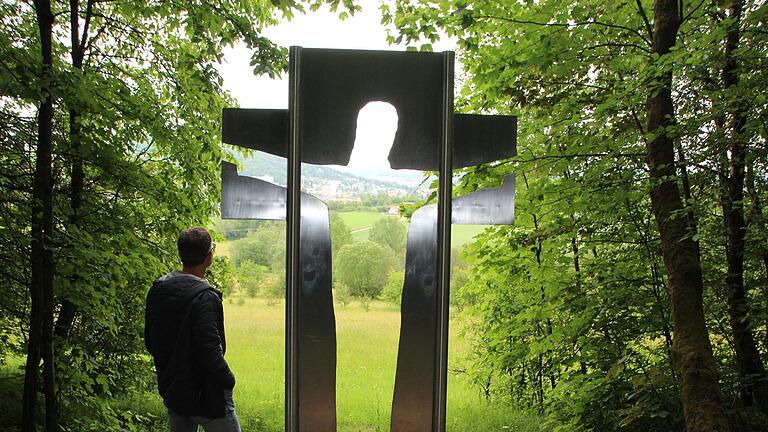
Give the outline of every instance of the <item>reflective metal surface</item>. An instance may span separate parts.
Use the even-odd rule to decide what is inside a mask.
[[[299,409],[300,387],[299,359],[300,355],[299,344],[299,300],[301,293],[300,283],[302,268],[300,264],[301,244],[300,232],[301,226],[301,147],[299,122],[300,114],[299,106],[300,93],[297,88],[301,75],[301,47],[293,46],[289,48],[289,111],[287,157],[287,213],[286,236],[286,270],[285,373],[285,431],[301,432]]]
[[[406,251],[406,265],[401,307],[401,321],[396,376],[391,419],[391,431],[431,431],[433,419],[433,394],[435,383],[437,307],[437,208],[435,204],[418,209],[412,216],[408,231]]]
[[[433,424],[433,395],[436,359],[435,336],[438,324],[437,271],[437,209],[434,204],[418,209],[412,216],[408,231],[406,257],[406,269],[401,308],[401,325],[394,396],[393,400],[391,430],[400,432],[411,431],[431,431]],[[499,188],[479,190],[465,196],[454,198],[452,209],[452,224],[513,224],[514,218],[515,176],[505,176],[503,187]]]
[[[391,167],[416,169],[420,166],[433,166],[437,170],[440,141],[443,72],[442,67],[443,53],[346,50],[326,49],[304,49],[302,54],[301,121],[304,162],[347,165],[354,144],[358,113],[369,101],[381,101],[389,103],[397,110],[398,126],[389,158]]]
[[[236,166],[230,163],[223,162],[221,175],[222,181],[222,191],[221,214],[222,219],[269,220],[286,220],[286,188],[255,178],[239,175]]]
[[[320,200],[303,192],[301,196],[300,243],[300,290],[297,303],[298,313],[297,330],[297,365],[296,390],[301,430],[312,431],[332,431],[336,429],[335,402],[336,348],[335,323],[331,288],[332,272],[330,226],[327,206]],[[259,179],[238,175],[236,166],[225,162],[222,166],[222,219],[253,219],[286,220],[286,188]]]
[[[300,253],[300,268],[301,274],[298,306],[297,333],[298,340],[297,377],[298,430],[310,432],[336,430],[336,399],[335,395],[336,375],[336,344],[335,321],[331,288],[332,274],[330,227],[328,210],[325,204],[310,195],[302,194],[301,200]]]
[[[446,51],[443,58],[442,109],[442,122],[439,155],[439,178],[437,212],[437,302],[436,333],[433,401],[432,414],[433,420],[431,430],[445,431],[447,395],[448,339],[449,306],[451,223],[451,216],[453,157],[454,66],[454,54]]]
[[[505,159],[515,155],[517,128],[517,118],[512,116],[494,115],[453,114],[453,168],[462,168]],[[223,141],[230,144],[266,152],[278,156],[287,157],[288,130],[289,125],[288,110],[224,108],[223,113]],[[326,160],[327,164],[346,165],[351,155],[352,147],[345,147],[345,151],[337,151],[329,155],[320,145],[302,147],[302,162],[315,163],[319,160]],[[439,166],[420,159],[411,158],[411,153],[403,153],[393,147],[389,158],[407,161],[402,164],[421,170],[437,171]],[[353,140],[356,126],[357,112],[353,117],[343,123],[343,127],[350,128]],[[397,125],[399,130],[403,125]]]
[[[229,144],[261,151],[286,158],[288,157],[289,113],[288,109],[256,109],[224,108],[222,114],[222,141]]]
[[[512,225],[515,219],[514,203],[515,197],[516,179],[515,175],[511,174],[504,177],[502,188],[493,188],[477,190],[467,195],[453,198],[452,211],[452,224]]]

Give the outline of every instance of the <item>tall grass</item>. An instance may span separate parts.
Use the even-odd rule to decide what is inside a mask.
[[[398,307],[375,300],[367,311],[356,302],[336,309],[337,345],[337,418],[339,432],[388,431],[395,374],[400,318]],[[237,378],[235,390],[235,405],[244,432],[277,432],[283,430],[284,382],[284,302],[238,297],[225,300],[225,320],[227,339],[227,359]],[[505,406],[497,406],[485,400],[477,389],[473,388],[464,375],[450,372],[448,383],[447,430],[454,432],[512,431],[529,432],[538,431],[539,419],[528,413]],[[21,358],[14,358],[0,370],[0,430],[16,430],[20,414]],[[149,394],[116,401],[112,404],[117,411],[127,410],[155,416],[159,421],[151,423],[151,432],[166,432],[164,407],[158,394]],[[461,370],[461,362],[469,348],[457,335],[457,326],[461,324],[457,320],[451,327],[449,370]]]
[[[358,303],[336,308],[337,346],[337,415],[339,431],[388,431],[395,374],[400,317],[398,308],[387,303],[374,301],[367,312]],[[235,392],[237,411],[245,430],[281,430],[283,422],[284,360],[284,303],[270,304],[261,299],[244,299],[225,303],[228,346],[227,359],[237,376],[238,382]],[[449,431],[536,431],[539,420],[509,407],[496,406],[486,401],[477,389],[473,388],[464,375],[451,373],[449,377],[447,419]],[[468,348],[457,335],[457,323],[451,327],[450,369],[462,369],[456,366],[465,356]]]

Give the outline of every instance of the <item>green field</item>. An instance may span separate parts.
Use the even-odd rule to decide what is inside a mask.
[[[336,305],[337,351],[337,418],[339,431],[388,431],[395,373],[400,320],[399,307],[382,301],[373,301],[367,311],[356,301],[344,307]],[[284,300],[250,298],[238,293],[224,301],[228,351],[226,357],[237,377],[235,396],[237,411],[244,431],[278,432],[283,430],[284,378]],[[484,399],[479,390],[471,386],[466,375],[453,372],[449,374],[448,389],[447,423],[449,431],[536,431],[539,419],[509,407],[493,405]],[[24,359],[12,356],[6,365],[0,367],[0,403],[7,408],[0,412],[0,426],[17,424],[20,413],[19,391],[22,382],[18,372]],[[149,432],[165,431],[165,410],[159,395],[139,395],[113,402],[116,409],[154,415],[159,421]],[[353,232],[355,240],[367,239],[370,226],[387,214],[375,212],[344,212],[338,214]],[[470,349],[467,342],[457,336],[461,322],[454,320],[451,326],[449,371],[465,370],[463,360]],[[453,246],[467,243],[485,227],[475,225],[455,225],[452,229]],[[231,242],[223,240],[217,243],[217,254],[230,255]]]
[[[344,222],[350,230],[355,241],[368,240],[368,231],[373,224],[380,219],[389,216],[384,213],[369,211],[359,211],[355,212],[337,212],[338,215]],[[452,244],[454,247],[463,245],[472,241],[473,237],[483,231],[486,226],[482,225],[452,225]]]
[[[365,311],[358,303],[354,302],[346,307],[336,307],[337,345],[337,414],[339,431],[384,431],[389,429],[389,419],[395,372],[397,343],[399,332],[399,308],[383,302],[373,302],[369,311]],[[281,430],[283,422],[284,358],[284,307],[282,302],[270,305],[264,299],[245,299],[244,304],[239,301],[227,302],[225,308],[228,345],[227,358],[238,379],[235,394],[238,413],[243,424],[243,430]],[[509,408],[491,405],[482,398],[479,391],[471,387],[465,376],[451,373],[449,378],[447,418],[449,430],[458,432],[503,430],[522,431],[536,431],[537,420]],[[451,328],[451,346],[449,370],[462,369],[461,361],[469,348],[457,335],[457,326],[461,324],[457,322]]]
[[[371,227],[378,220],[387,216],[385,213],[370,211],[357,211],[355,212],[339,212],[338,215],[350,230],[355,241],[361,241],[368,240],[368,234]]]
[[[453,247],[462,246],[473,241],[473,238],[484,230],[488,226],[484,225],[452,225],[451,236],[451,242]]]
[[[371,226],[378,220],[388,215],[386,213],[371,211],[357,211],[353,212],[338,212],[337,214],[351,231],[355,231],[362,228],[366,228]]]

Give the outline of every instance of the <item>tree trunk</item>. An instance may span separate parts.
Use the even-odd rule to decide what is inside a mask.
[[[753,170],[751,164],[746,164],[746,189],[751,201],[751,213],[752,223],[759,224],[757,229],[765,232],[765,226],[759,193],[755,187]],[[762,259],[765,273],[765,277],[762,288],[766,306],[768,306],[768,248],[762,243],[759,253]],[[768,320],[764,324],[766,328],[765,334],[765,338],[763,342],[765,350],[768,350]]]
[[[747,120],[745,110],[738,102],[731,110],[728,144],[730,156],[730,166],[723,186],[724,190],[723,211],[726,228],[726,242],[728,305],[730,322],[739,369],[742,402],[744,406],[752,406],[755,401],[762,412],[768,413],[768,380],[754,338],[750,329],[749,308],[744,285],[744,257],[746,226],[743,205],[744,194],[746,145],[744,136]],[[726,33],[725,42],[725,56],[726,60],[722,75],[724,91],[728,92],[739,84],[738,66],[735,57],[735,52],[739,45],[740,32],[739,28],[742,9],[742,0],[734,0],[729,8],[730,16],[733,20]]]
[[[70,214],[68,220],[70,226],[77,226],[79,222],[79,215],[82,204],[82,196],[84,185],[84,176],[83,161],[81,155],[81,145],[80,112],[74,104],[70,104],[69,111],[69,131],[71,154]],[[82,71],[85,46],[93,5],[93,0],[89,0],[87,7],[85,27],[82,38],[80,36],[79,13],[79,0],[70,0],[70,23],[71,57],[73,68],[78,71]],[[75,305],[66,298],[65,292],[61,301],[61,307],[55,327],[55,334],[60,339],[66,339],[73,324],[77,309]],[[77,274],[69,275],[73,287],[77,282]]]
[[[674,325],[673,353],[681,385],[681,396],[687,428],[689,432],[730,430],[718,383],[716,366],[713,357],[703,310],[703,278],[696,245],[685,217],[678,217],[686,211],[680,196],[675,168],[674,141],[664,130],[673,124],[674,106],[671,93],[672,71],[668,69],[655,77],[659,84],[650,87],[646,108],[646,131],[655,137],[647,143],[646,161],[649,168],[652,185],[650,193],[652,206],[661,237],[663,257],[668,278]],[[678,0],[654,0],[654,29],[652,51],[662,57],[668,54],[675,43],[681,21]]]
[[[537,234],[535,252],[537,268],[540,272],[542,265],[541,255],[543,251],[543,242],[539,234],[539,227],[537,215],[535,213],[531,213],[534,225],[534,229]],[[543,390],[543,370],[544,364],[543,355],[539,354],[539,386],[540,392],[541,410],[543,410],[544,395]],[[548,366],[547,371],[552,389],[556,386],[556,381],[551,363]],[[546,322],[546,334],[549,338],[553,333],[553,328],[551,320],[548,316]],[[546,304],[546,295],[543,284],[540,288],[542,304]],[[529,188],[527,178],[524,174],[523,178],[527,189]]]
[[[681,179],[681,184],[683,188],[684,207],[686,208],[689,227],[690,232],[698,232],[698,222],[691,202],[693,198],[687,169],[687,164],[684,151],[681,143],[677,139],[676,146],[676,150],[679,164]],[[698,240],[694,240],[696,246],[697,256],[700,262],[701,256],[700,244]]]
[[[38,130],[32,202],[32,216],[31,233],[32,237],[30,294],[31,300],[30,323],[22,412],[22,432],[36,431],[35,412],[37,396],[37,376],[41,356],[45,365],[43,375],[46,406],[46,430],[52,432],[58,430],[58,414],[55,387],[55,373],[52,339],[53,315],[53,257],[51,240],[53,233],[52,133],[53,113],[53,104],[50,85],[53,58],[52,51],[52,37],[54,17],[51,10],[50,0],[35,0],[34,3],[40,35],[42,60],[41,76],[42,82],[42,97],[38,113]]]

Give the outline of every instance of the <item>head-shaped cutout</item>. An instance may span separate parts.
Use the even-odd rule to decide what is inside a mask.
[[[441,134],[443,63],[443,53],[405,53],[401,52],[316,49],[304,49],[301,56],[299,84],[299,129],[302,134],[302,160],[314,164],[347,165],[354,143],[358,113],[370,100],[390,103],[397,111],[399,122],[389,159],[391,167],[397,169],[409,168],[416,169],[425,166],[437,166]]]
[[[299,71],[299,127],[302,143],[301,162],[324,165],[347,165],[354,145],[358,113],[370,101],[388,102],[397,110],[398,126],[389,158],[391,169],[437,170],[441,135],[444,69],[446,53],[310,49],[302,49]],[[453,114],[453,168],[468,167],[514,156],[517,126],[515,117]],[[258,110],[224,109],[222,140],[227,143],[263,151],[283,157],[287,157],[289,118],[287,110]]]
[[[391,168],[388,159],[398,127],[398,118],[397,111],[392,105],[385,102],[374,101],[367,104],[358,112],[354,146],[347,167],[359,170],[374,171],[386,171]]]

